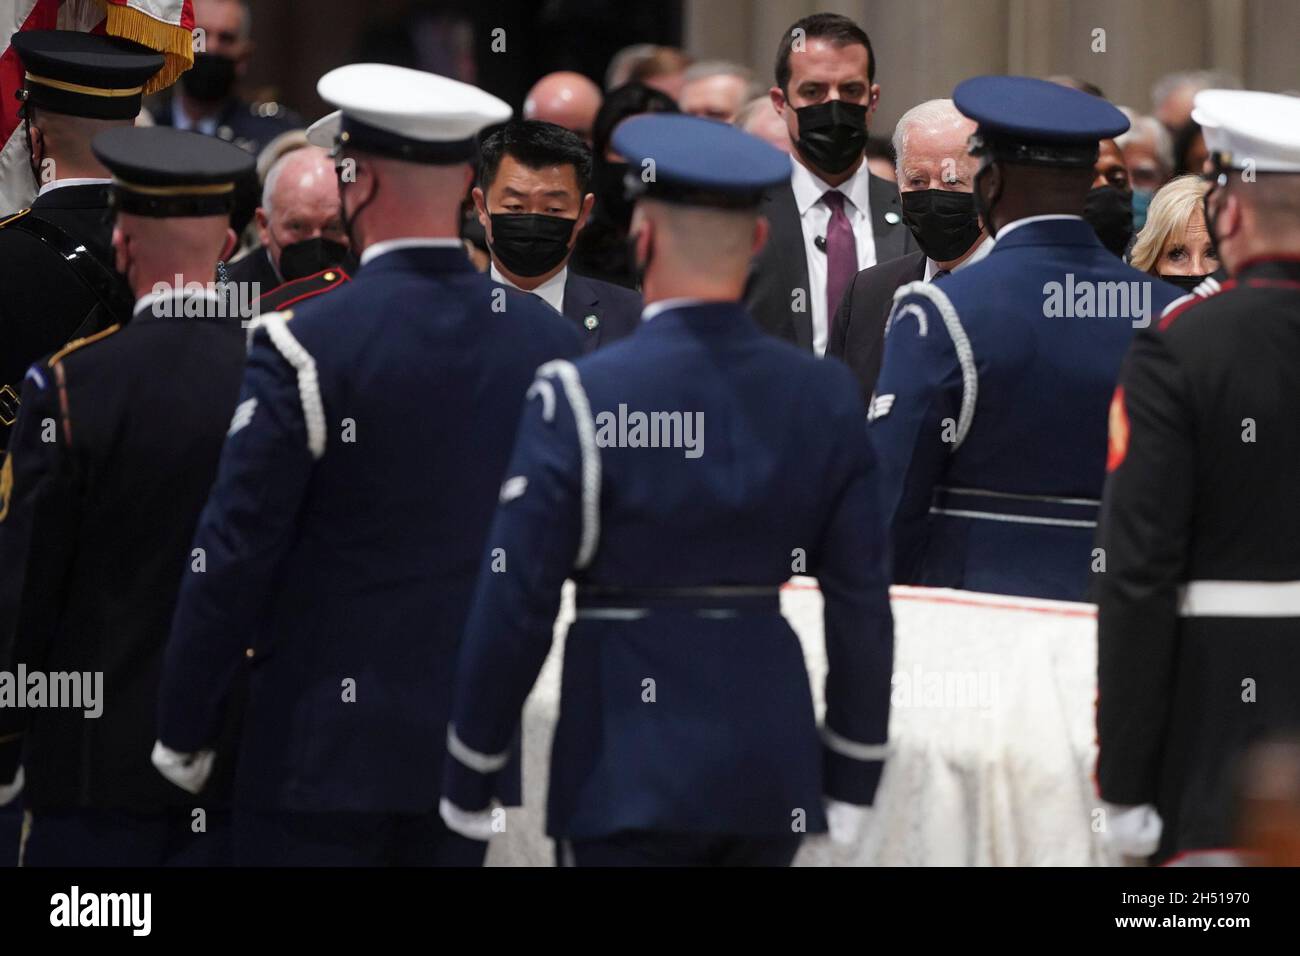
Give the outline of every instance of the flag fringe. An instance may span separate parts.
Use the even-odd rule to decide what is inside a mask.
[[[162,69],[145,84],[145,93],[150,94],[169,87],[193,64],[194,57],[192,33],[181,26],[162,22],[132,7],[100,0],[106,7],[107,33],[148,46],[164,55],[165,63]]]

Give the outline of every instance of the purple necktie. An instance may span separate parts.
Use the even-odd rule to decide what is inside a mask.
[[[822,202],[832,211],[826,235],[827,275],[827,322],[828,338],[837,311],[847,288],[858,270],[855,238],[851,223],[844,209],[845,195],[837,190],[829,190],[822,196]]]

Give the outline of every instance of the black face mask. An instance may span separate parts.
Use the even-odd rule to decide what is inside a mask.
[[[1108,185],[1091,189],[1087,196],[1083,217],[1092,227],[1103,245],[1116,256],[1122,256],[1132,236],[1133,228],[1132,197],[1130,193],[1122,191],[1113,186]]]
[[[204,53],[196,53],[193,66],[179,78],[185,92],[193,99],[206,102],[213,102],[223,100],[230,94],[236,80],[236,62],[228,57],[216,54]]]
[[[1186,292],[1190,293],[1202,282],[1207,278],[1209,274],[1199,275],[1183,275],[1159,274],[1161,280],[1176,286]]]
[[[561,264],[569,254],[569,243],[577,220],[542,214],[499,213],[490,215],[492,230],[491,251],[507,271],[519,277],[536,277],[551,271]]]
[[[795,144],[800,154],[812,167],[832,174],[841,173],[854,164],[862,155],[867,139],[867,106],[836,100],[799,108],[795,110],[798,120],[799,138]]]
[[[597,198],[597,207],[603,218],[625,230],[630,224],[634,203],[625,197],[624,179],[629,169],[628,163],[623,162],[597,161],[593,168],[593,189]]]
[[[924,253],[935,262],[947,262],[959,257],[975,243],[981,232],[973,195],[969,193],[939,189],[926,189],[901,192],[903,218]]]
[[[286,282],[317,274],[331,268],[339,268],[350,275],[355,269],[355,259],[346,246],[338,242],[320,237],[316,237],[287,245],[282,248],[279,263],[279,272]]]

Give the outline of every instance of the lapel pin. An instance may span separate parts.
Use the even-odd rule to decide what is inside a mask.
[[[892,211],[885,213],[884,218],[886,222],[892,225],[897,224],[901,221],[901,217],[896,213]]]
[[[597,316],[593,314],[590,314],[585,317],[583,324],[587,330],[592,331],[596,329],[599,324],[599,320]]]

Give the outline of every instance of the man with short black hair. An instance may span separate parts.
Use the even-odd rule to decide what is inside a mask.
[[[903,218],[896,186],[869,173],[864,154],[870,117],[879,102],[880,86],[875,82],[876,62],[869,37],[852,19],[836,14],[814,14],[798,21],[782,36],[770,99],[784,120],[794,148],[791,181],[772,189],[761,209],[771,225],[771,239],[754,261],[745,299],[756,321],[767,331],[820,356],[826,352],[836,309],[856,272],[916,249]]]
[[[590,214],[595,198],[590,191],[592,153],[577,135],[557,125],[533,120],[513,121],[485,138],[480,151],[479,183],[472,192],[478,217],[486,233],[491,254],[491,275],[494,280],[537,296],[573,321],[580,329],[586,352],[630,334],[637,328],[642,307],[641,296],[632,290],[571,272],[568,265],[576,241]]]

